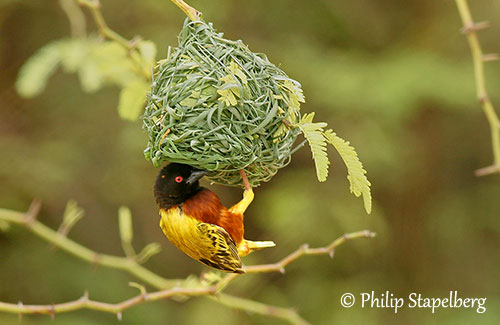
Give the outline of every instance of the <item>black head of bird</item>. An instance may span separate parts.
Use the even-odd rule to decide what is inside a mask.
[[[206,175],[207,171],[195,169],[195,168],[189,165],[175,163],[171,163],[162,169],[157,177],[154,188],[154,192],[157,202],[161,208],[179,204],[183,202],[190,197],[194,195],[201,189],[199,185],[199,179]]]

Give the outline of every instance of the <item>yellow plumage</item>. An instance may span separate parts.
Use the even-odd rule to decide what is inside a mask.
[[[160,227],[169,240],[180,250],[192,258],[212,267],[231,272],[243,273],[241,261],[235,244],[231,237],[222,227],[215,225],[201,222],[184,214],[180,208],[173,207],[167,210],[160,208]]]
[[[242,175],[245,185],[245,189],[242,200],[228,209],[220,201],[219,197],[213,192],[199,186],[198,180],[208,172],[195,169],[191,166],[177,163],[171,163],[162,169],[156,180],[154,190],[155,197],[160,209],[160,227],[170,242],[190,257],[199,261],[204,264],[217,269],[229,272],[244,273],[240,256],[245,256],[252,252],[263,248],[276,246],[273,241],[252,241],[244,239],[244,213],[255,197],[243,171]]]

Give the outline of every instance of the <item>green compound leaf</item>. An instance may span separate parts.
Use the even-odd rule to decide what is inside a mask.
[[[24,97],[33,97],[41,93],[45,87],[48,79],[55,71],[61,60],[61,55],[60,46],[62,41],[56,41],[48,44],[41,48],[31,57],[27,61],[22,67],[19,73],[15,86],[19,94]]]
[[[77,71],[80,67],[82,63],[88,55],[91,42],[87,39],[70,39],[59,41],[59,45],[58,47],[61,59],[61,64],[65,72],[73,73]]]
[[[141,76],[136,69],[133,62],[125,49],[121,45],[111,41],[101,41],[94,40],[91,46],[90,52],[87,58],[89,60],[95,64],[99,72],[106,81],[106,84],[112,84],[124,88],[137,79],[141,79]]]
[[[89,56],[89,57],[84,60],[80,65],[78,72],[78,76],[83,90],[88,93],[92,93],[97,91],[103,87],[105,82],[105,77],[99,68],[98,63]]]
[[[152,68],[156,60],[157,49],[155,43],[151,41],[147,40],[142,40],[138,42],[137,46],[141,55],[143,62]]]
[[[143,111],[144,106],[146,98],[146,93],[149,89],[149,85],[145,82],[141,80],[137,80],[132,82],[122,89],[119,99],[118,111],[121,118],[132,121],[136,121],[140,115]]]
[[[329,143],[333,145],[340,155],[346,166],[348,171],[348,175],[347,177],[350,183],[350,190],[356,197],[363,196],[364,206],[367,213],[370,214],[372,206],[370,186],[371,185],[366,176],[366,170],[364,170],[361,162],[354,148],[346,141],[339,137],[330,129],[323,133],[324,137]]]
[[[281,87],[287,90],[289,94],[289,105],[290,109],[297,111],[301,110],[300,109],[300,103],[305,103],[305,97],[303,94],[303,90],[297,85],[295,81],[289,80],[285,80],[283,85]]]
[[[326,148],[327,143],[323,134],[323,128],[327,126],[327,123],[322,122],[316,123],[312,122],[315,113],[311,113],[309,114],[305,114],[301,120],[297,125],[300,129],[308,142],[312,152],[313,159],[315,163],[317,177],[320,182],[324,182],[327,178],[328,174],[328,168],[330,163],[328,159]]]

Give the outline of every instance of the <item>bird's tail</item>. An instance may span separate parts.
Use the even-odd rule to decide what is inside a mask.
[[[263,249],[264,248],[274,247],[277,245],[272,241],[257,241],[243,240],[243,242],[239,245],[238,250],[239,255],[241,256],[245,256],[249,254],[254,251]]]

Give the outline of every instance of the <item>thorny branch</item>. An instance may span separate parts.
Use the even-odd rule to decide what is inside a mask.
[[[21,302],[16,304],[0,302],[0,311],[21,314],[47,314],[53,317],[57,313],[62,313],[82,309],[89,309],[117,314],[117,318],[121,320],[123,311],[144,302],[170,298],[178,296],[188,297],[205,296],[228,307],[284,320],[292,324],[304,325],[308,324],[293,308],[286,308],[265,304],[248,299],[232,296],[222,292],[227,285],[240,275],[234,274],[227,274],[214,284],[206,284],[201,278],[197,287],[183,287],[186,281],[177,279],[167,279],[152,272],[140,265],[141,261],[137,256],[120,257],[95,252],[82,245],[75,242],[67,237],[67,231],[55,231],[41,223],[36,218],[40,208],[40,201],[34,200],[29,210],[25,213],[0,208],[0,221],[15,224],[22,225],[49,243],[77,257],[95,265],[122,270],[127,272],[160,291],[148,293],[143,285],[133,283],[129,284],[140,289],[140,294],[116,304],[91,300],[87,292],[81,297],[73,301],[58,304],[42,305],[26,305]],[[371,238],[376,235],[369,231],[361,231],[355,233],[345,234],[326,247],[316,248],[310,248],[304,245],[278,262],[272,264],[256,265],[244,267],[247,273],[284,272],[286,266],[295,261],[304,255],[313,255],[328,254],[333,258],[334,249],[348,240],[358,238]],[[108,27],[101,12],[99,0],[76,0],[78,4],[89,9],[100,32],[103,37],[116,42],[126,48],[137,66],[141,69],[141,64],[137,57],[136,39],[128,40]],[[81,13],[67,0],[60,0],[61,5],[68,16],[71,24],[73,37],[85,37],[85,22]],[[199,12],[181,0],[170,0],[176,5],[193,21],[198,20]],[[150,77],[149,72],[142,70],[146,78]]]
[[[463,24],[462,32],[466,35],[471,51],[474,65],[475,79],[477,94],[478,99],[487,118],[490,126],[494,160],[493,165],[477,170],[475,175],[480,176],[496,173],[500,173],[500,121],[489,98],[487,93],[484,72],[484,62],[498,59],[498,55],[492,54],[483,55],[481,47],[476,32],[488,27],[490,23],[484,22],[474,23],[468,5],[467,0],[456,0],[456,4],[458,8]]]
[[[73,301],[58,304],[44,305],[25,305],[21,303],[15,304],[0,302],[0,310],[13,313],[24,314],[43,314],[54,315],[57,313],[62,313],[69,312],[81,309],[88,309],[117,314],[117,319],[121,320],[123,311],[144,302],[170,298],[176,296],[194,296],[209,295],[214,292],[214,287],[200,288],[175,288],[149,293],[146,292],[144,287],[141,287],[141,292],[136,296],[115,304],[96,301],[89,298],[88,292],[85,292],[80,298]]]
[[[324,255],[328,254],[332,259],[334,256],[336,246],[337,247],[349,240],[357,238],[371,238],[375,237],[375,233],[367,230],[345,234],[334,241],[328,246],[317,248],[311,248],[306,244],[302,245],[296,250],[278,262],[271,264],[255,265],[246,267],[245,270],[248,273],[253,273],[276,272],[285,273],[285,267],[296,260],[305,255]]]
[[[129,257],[121,257],[97,253],[73,241],[63,234],[46,226],[36,219],[40,207],[40,201],[35,199],[26,213],[4,209],[0,209],[0,221],[21,225],[53,245],[88,262],[106,267],[124,270],[161,291],[147,293],[144,286],[132,284],[140,289],[140,294],[119,303],[113,304],[90,300],[87,293],[77,300],[60,304],[42,305],[25,305],[21,303],[16,304],[0,302],[0,311],[23,314],[53,314],[73,311],[79,309],[90,309],[117,314],[120,320],[122,311],[144,302],[170,298],[176,296],[206,296],[228,307],[247,311],[281,319],[294,324],[308,324],[292,309],[268,305],[248,299],[232,296],[222,292],[227,285],[240,275],[234,274],[228,274],[214,284],[205,284],[202,278],[198,287],[183,287],[184,281],[164,278],[148,270]],[[273,264],[256,265],[244,267],[247,273],[284,272],[285,267],[305,255],[318,255],[327,254],[332,257],[336,248],[349,240],[357,238],[371,238],[376,235],[368,230],[343,235],[326,247],[310,248],[305,244],[281,260]]]

